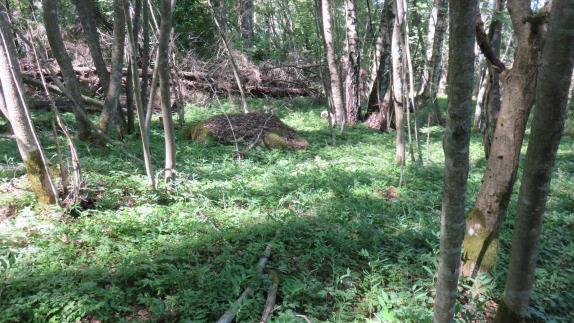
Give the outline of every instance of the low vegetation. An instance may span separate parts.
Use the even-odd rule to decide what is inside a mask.
[[[257,145],[237,161],[235,145],[203,144],[184,140],[185,129],[176,129],[178,174],[173,192],[146,190],[143,165],[119,152],[78,142],[79,155],[89,194],[82,204],[63,213],[59,208],[37,205],[21,172],[2,173],[0,191],[0,322],[42,321],[61,322],[89,321],[213,321],[226,311],[248,285],[256,292],[238,311],[238,322],[258,322],[271,281],[270,270],[279,274],[279,292],[273,322],[321,321],[340,322],[360,321],[424,322],[431,321],[439,243],[443,155],[441,142],[442,127],[421,128],[424,136],[430,130],[429,160],[424,166],[406,165],[404,187],[398,187],[400,170],[394,163],[395,133],[379,133],[362,126],[348,129],[333,148],[327,120],[319,118],[324,107],[307,99],[255,100],[249,102],[254,111],[263,112],[274,106],[277,116],[310,142],[308,150],[269,150]],[[529,313],[534,321],[574,321],[571,306],[574,302],[574,190],[574,140],[567,136],[561,143],[543,234],[535,290]],[[463,280],[456,316],[457,321],[483,320],[492,316],[504,285],[504,272],[498,269],[493,277],[478,276],[478,284]],[[480,134],[472,137],[469,197],[478,193],[485,164]],[[238,112],[232,105],[186,108],[187,124],[198,123],[218,114]],[[506,269],[515,209],[515,193],[501,237],[497,267]],[[51,130],[43,120],[52,120],[48,112],[39,112],[32,117],[48,156],[56,163]],[[154,119],[151,149],[156,167],[162,167],[163,133]],[[0,154],[6,163],[16,163],[19,159],[14,141],[0,136]],[[272,242],[272,252],[263,277],[257,275],[256,264],[267,243]],[[138,135],[127,136],[124,146],[137,155],[141,149]]]

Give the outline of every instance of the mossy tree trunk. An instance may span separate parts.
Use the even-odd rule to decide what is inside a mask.
[[[528,19],[532,14],[529,1],[509,0],[508,5],[514,30],[517,40],[517,45],[513,67],[500,75],[504,90],[501,106],[491,145],[487,168],[483,176],[483,181],[474,208],[467,217],[467,229],[463,245],[465,253],[463,260],[463,274],[472,275],[479,270],[490,271],[495,264],[498,234],[502,222],[506,213],[515,181],[527,121],[534,100],[541,42],[543,27]]]
[[[119,98],[122,86],[122,73],[124,52],[125,32],[125,17],[124,17],[122,0],[113,0],[114,16],[114,25],[113,38],[110,80],[99,122],[100,129],[109,136],[113,133],[114,125],[121,128],[122,124],[120,114]]]
[[[474,75],[474,47],[475,41],[474,26],[468,22],[474,19],[478,5],[478,0],[450,1],[449,22],[450,26],[449,35],[448,84],[448,113],[445,133],[443,143],[445,159],[442,211],[441,216],[440,255],[434,311],[434,322],[453,322],[460,266],[461,245],[464,234],[465,217],[464,218],[467,181],[469,169],[469,147],[471,128],[473,79]]]
[[[498,309],[495,322],[524,322],[533,288],[543,216],[549,191],[553,167],[564,126],[570,82],[574,65],[574,0],[554,0],[546,39],[542,55],[535,102],[535,108],[521,186],[518,198],[517,217],[512,240],[512,247],[504,294],[503,304]]]
[[[32,190],[35,193],[37,200],[41,203],[53,204],[58,203],[58,196],[57,191],[52,181],[47,162],[34,130],[32,122],[27,108],[23,90],[24,89],[19,64],[17,57],[8,15],[4,12],[0,12],[0,89],[1,93],[0,97],[3,101],[0,106],[6,107],[2,109],[8,119],[13,130],[21,157],[26,167],[27,172],[27,176],[30,182]]]
[[[79,137],[82,139],[87,140],[91,138],[91,125],[85,114],[80,88],[79,82],[76,78],[74,69],[70,58],[64,45],[59,25],[58,10],[58,0],[42,0],[43,13],[44,23],[49,44],[53,55],[60,67],[66,86],[71,94],[74,101],[73,107],[78,129]]]

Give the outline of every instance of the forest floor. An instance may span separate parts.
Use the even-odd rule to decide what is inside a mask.
[[[257,274],[256,265],[268,242],[272,241],[272,253],[266,268],[279,274],[279,292],[272,322],[351,322],[356,321],[431,322],[438,253],[443,159],[440,127],[422,128],[422,140],[430,130],[430,158],[423,166],[409,162],[405,170],[406,185],[398,188],[400,169],[394,163],[394,133],[378,133],[361,126],[348,130],[332,148],[327,121],[319,117],[323,106],[300,98],[291,100],[252,100],[254,110],[276,109],[279,117],[311,142],[308,151],[270,151],[257,146],[241,161],[234,160],[234,147],[215,144],[202,145],[185,140],[182,129],[178,129],[176,191],[159,193],[146,189],[143,165],[116,151],[78,142],[80,159],[90,196],[95,200],[93,207],[62,218],[60,210],[37,206],[23,179],[10,177],[0,178],[0,258],[0,321],[105,322],[132,320],[212,322],[222,315],[249,285],[255,293],[241,308],[237,317],[239,322],[259,322],[271,279]],[[574,138],[565,136],[560,148],[543,230],[540,261],[530,314],[538,321],[574,321],[574,193]],[[504,285],[516,199],[514,193],[501,239],[498,267],[493,277],[480,276],[475,284],[465,280],[462,285],[456,321],[483,321],[494,311]],[[472,137],[468,208],[478,191],[485,164],[480,137],[476,134]],[[34,114],[35,123],[48,156],[56,163],[48,112]],[[238,111],[227,105],[187,108],[187,122],[200,121],[218,113]],[[163,159],[163,136],[156,119],[152,133],[152,153],[158,170]],[[12,139],[0,137],[1,163],[19,162],[16,146]],[[125,148],[140,156],[140,139],[134,135],[125,139]],[[423,160],[428,155],[423,143]]]

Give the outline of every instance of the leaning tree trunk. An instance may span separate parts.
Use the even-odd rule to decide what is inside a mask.
[[[460,263],[461,245],[464,235],[465,217],[465,199],[469,166],[469,146],[471,127],[473,79],[474,75],[474,45],[475,41],[474,26],[468,22],[473,20],[476,13],[478,0],[451,1],[449,15],[449,45],[448,82],[449,86],[448,91],[448,114],[444,139],[444,146],[445,160],[443,198],[441,220],[440,255],[434,311],[434,322],[453,322],[457,292]]]
[[[25,165],[31,188],[39,202],[51,204],[59,203],[57,191],[52,181],[48,164],[34,130],[31,118],[29,114],[24,95],[24,88],[8,16],[5,12],[0,12],[0,95],[2,110],[8,119],[13,131],[21,157]]]
[[[111,76],[99,122],[100,129],[109,136],[111,135],[115,124],[121,128],[121,120],[120,113],[119,98],[122,86],[122,75],[125,37],[125,17],[123,11],[123,7],[122,0],[113,0],[114,14],[114,20],[113,43],[111,65]]]
[[[479,270],[490,271],[496,262],[497,237],[501,223],[506,213],[516,176],[524,134],[530,110],[533,104],[536,87],[536,79],[539,61],[540,43],[543,27],[529,18],[532,14],[529,1],[509,0],[508,5],[517,40],[517,45],[514,62],[512,69],[504,71],[501,75],[504,91],[502,98],[501,108],[497,121],[489,156],[488,165],[483,176],[483,181],[474,208],[467,217],[467,229],[463,245],[465,250],[463,271],[464,275],[472,275]]]
[[[404,114],[404,97],[403,78],[401,56],[400,49],[402,25],[404,21],[405,14],[402,0],[393,0],[393,8],[394,20],[391,41],[392,80],[392,98],[395,116],[396,134],[396,160],[397,165],[403,165],[405,162],[405,149],[404,126],[403,116]]]
[[[488,70],[486,88],[487,90],[485,98],[486,98],[484,107],[485,109],[484,117],[483,138],[486,158],[488,159],[490,154],[490,145],[491,145],[496,124],[501,105],[501,92],[499,70],[487,62],[488,66]],[[499,58],[502,38],[502,24],[500,17],[505,5],[505,0],[495,0],[493,4],[493,11],[491,25],[490,23],[488,37],[493,54]]]
[[[344,80],[346,113],[347,122],[349,125],[353,125],[357,123],[360,111],[359,110],[359,72],[360,67],[357,28],[357,16],[355,4],[355,0],[345,0],[345,6],[346,46],[346,52],[347,56],[345,60],[345,82]]]
[[[533,289],[543,215],[550,187],[552,171],[563,130],[566,112],[568,93],[574,65],[574,0],[554,0],[541,61],[531,134],[528,146],[521,187],[518,198],[517,217],[513,235],[510,259],[505,288],[503,303],[498,308],[495,322],[525,322],[530,297]]]
[[[60,30],[58,16],[58,0],[42,0],[44,23],[49,44],[52,50],[52,53],[58,63],[68,90],[71,94],[74,101],[74,112],[77,123],[79,135],[80,139],[90,139],[91,135],[91,125],[84,112],[83,100],[81,96],[80,85],[76,78],[74,69],[65,47]]]
[[[110,76],[110,74],[107,69],[102,53],[99,36],[95,21],[93,0],[74,0],[74,2],[82,28],[83,29],[93,62],[103,90],[107,92]]]
[[[327,92],[331,94],[332,108],[332,124],[344,127],[346,120],[346,110],[343,95],[342,83],[337,62],[335,56],[333,42],[333,38],[331,18],[330,0],[321,0],[321,17],[322,33],[328,68],[329,72],[330,88]]]
[[[159,58],[158,63],[160,90],[160,94],[161,106],[165,140],[165,175],[166,183],[171,183],[175,175],[175,138],[170,99],[170,78],[169,55],[169,45],[172,22],[172,1],[175,6],[174,0],[162,0],[160,6],[161,21],[160,26],[159,45],[158,52]]]

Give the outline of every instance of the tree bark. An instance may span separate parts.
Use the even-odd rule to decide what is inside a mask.
[[[170,184],[173,180],[175,175],[175,157],[176,157],[174,128],[170,100],[170,79],[169,56],[169,45],[172,22],[172,11],[173,13],[172,1],[176,4],[174,0],[162,0],[160,6],[160,13],[161,17],[158,52],[159,58],[158,63],[160,91],[161,106],[165,140],[165,177],[166,183]]]
[[[8,119],[13,131],[21,157],[25,165],[31,188],[40,203],[58,204],[58,194],[50,175],[48,162],[43,152],[35,132],[26,104],[22,79],[11,28],[7,13],[0,11],[0,95],[2,110]]]
[[[333,44],[333,35],[331,17],[330,0],[320,0],[322,33],[328,68],[329,72],[330,86],[329,92],[331,96],[332,104],[332,110],[331,115],[333,116],[332,125],[339,125],[343,128],[346,123],[346,110],[343,95],[342,81],[341,80],[338,65],[335,56],[335,50]]]
[[[249,46],[252,39],[254,30],[253,27],[254,10],[253,5],[253,0],[240,0],[240,15],[239,19],[240,33],[243,39],[247,41],[247,45]]]
[[[109,136],[113,133],[114,124],[121,127],[121,121],[119,109],[119,98],[122,86],[122,75],[125,37],[125,18],[123,10],[122,0],[113,0],[114,14],[114,21],[113,42],[111,66],[111,75],[109,85],[105,99],[103,109],[100,117],[99,124],[100,129]]]
[[[82,28],[83,29],[93,62],[102,87],[106,92],[109,84],[110,74],[106,68],[106,64],[103,58],[99,35],[97,29],[95,20],[93,0],[74,0],[74,2]]]
[[[517,217],[513,235],[510,259],[505,288],[503,303],[498,309],[495,322],[524,322],[534,283],[542,221],[550,186],[552,172],[558,148],[563,131],[567,107],[568,93],[574,65],[574,0],[554,0],[542,55],[540,71],[538,77],[534,113],[521,187],[518,198]]]
[[[392,80],[392,98],[395,116],[396,134],[396,160],[397,165],[403,165],[405,162],[405,149],[404,126],[403,116],[404,114],[404,98],[403,69],[400,51],[401,36],[401,32],[405,14],[402,0],[393,0],[393,8],[394,20],[391,41]]]
[[[52,50],[52,53],[59,65],[67,87],[73,98],[76,107],[74,112],[78,127],[79,137],[85,140],[90,139],[91,133],[90,121],[86,119],[83,109],[83,102],[81,98],[80,84],[76,78],[70,57],[69,57],[64,44],[60,30],[58,16],[58,0],[42,0],[44,23],[49,44]]]
[[[516,176],[523,139],[527,121],[534,99],[543,26],[535,25],[527,19],[532,13],[529,1],[509,0],[508,6],[517,40],[517,45],[513,68],[502,73],[501,78],[504,90],[501,106],[491,145],[487,168],[483,176],[483,181],[474,208],[467,217],[467,229],[463,245],[465,250],[463,272],[467,276],[472,275],[479,270],[487,271],[491,270],[496,262],[497,237],[500,226],[506,213]]]
[[[473,79],[474,75],[474,46],[475,40],[474,25],[467,23],[475,17],[478,1],[474,0],[467,1],[450,1],[449,22],[450,27],[449,36],[448,89],[448,114],[444,139],[444,146],[445,160],[443,198],[441,220],[440,257],[434,313],[434,322],[453,322],[460,266],[461,243],[464,236],[464,225],[465,202],[469,164],[469,146],[471,127]]]
[[[345,77],[344,88],[345,86],[346,113],[347,125],[353,125],[357,123],[360,111],[359,110],[359,75],[360,69],[358,41],[357,26],[357,14],[355,4],[355,0],[345,0],[345,6],[346,46]]]

